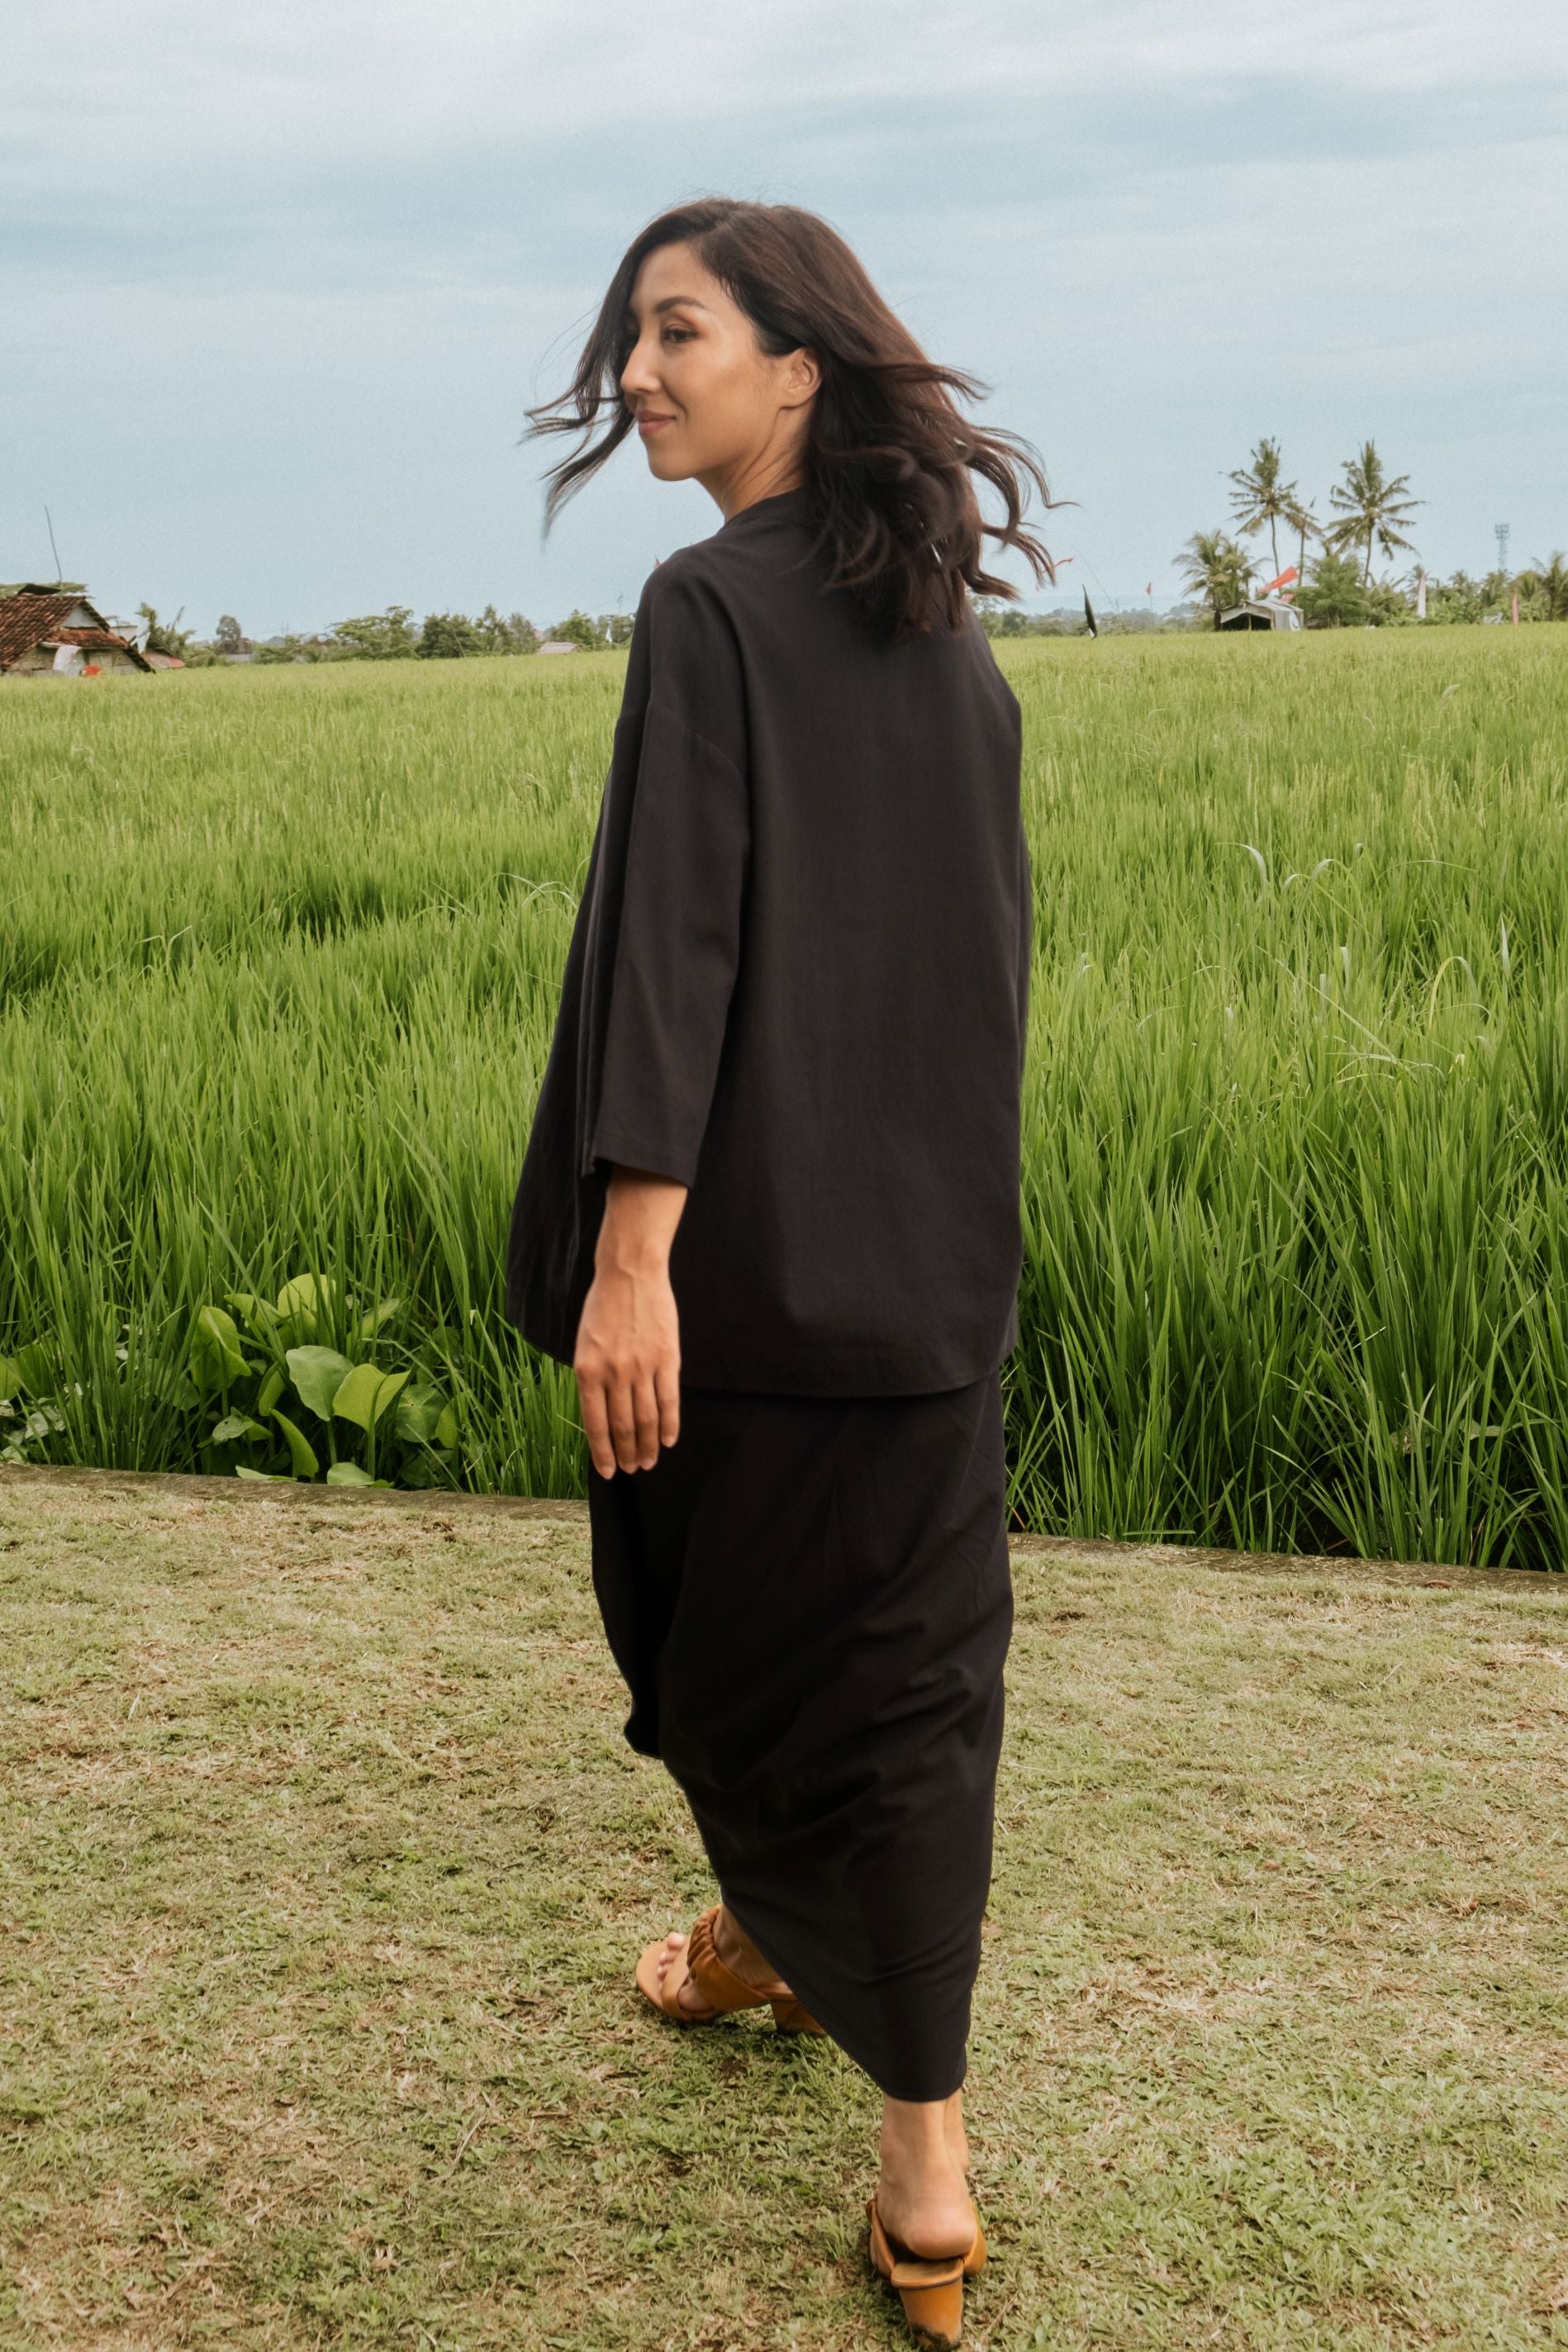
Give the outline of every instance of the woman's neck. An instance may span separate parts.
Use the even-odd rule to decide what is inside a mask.
[[[719,506],[726,522],[751,506],[803,486],[806,473],[798,450],[786,453],[768,453],[750,464],[742,472],[727,479],[698,478]]]

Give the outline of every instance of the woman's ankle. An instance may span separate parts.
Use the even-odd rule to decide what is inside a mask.
[[[912,2167],[923,2171],[952,2165],[947,2101],[905,2102],[884,2096],[880,2142],[882,2162],[902,2168]]]
[[[915,2254],[942,2260],[966,2252],[973,2240],[973,2216],[964,2178],[951,2151],[947,2125],[947,2102],[912,2103],[885,2099],[880,2144],[881,2166],[876,2201],[885,2228]]]

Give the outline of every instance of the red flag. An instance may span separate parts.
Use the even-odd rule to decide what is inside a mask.
[[[1262,592],[1263,595],[1267,596],[1283,589],[1296,582],[1299,576],[1298,568],[1293,566],[1284,571],[1266,586]]]

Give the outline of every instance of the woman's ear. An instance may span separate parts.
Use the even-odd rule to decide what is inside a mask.
[[[804,405],[821,388],[822,370],[816,352],[810,347],[802,346],[788,355],[784,375],[785,405],[793,406]]]

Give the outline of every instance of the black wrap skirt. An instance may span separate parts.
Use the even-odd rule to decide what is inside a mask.
[[[607,1636],[632,1697],[626,1734],[634,1749],[661,1759],[687,1796],[728,1910],[828,2032],[887,2094],[904,2100],[942,2100],[961,2085],[992,1856],[994,1784],[1004,1719],[1003,1672],[1012,1625],[1000,1373],[958,1389],[918,1395],[830,1398],[681,1388],[681,1436],[651,1470],[589,1476],[594,1579]]]

